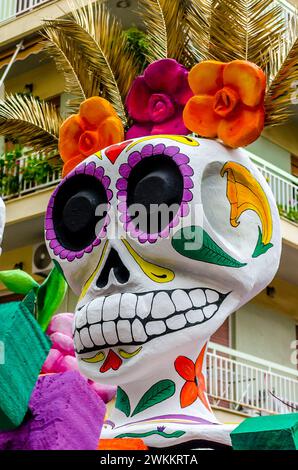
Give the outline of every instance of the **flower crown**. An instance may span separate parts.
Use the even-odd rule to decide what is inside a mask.
[[[264,99],[266,84],[265,74],[259,67],[249,61],[237,60],[227,63],[212,60],[199,63],[188,72],[186,68],[173,59],[161,59],[150,64],[141,76],[135,79],[127,95],[126,104],[129,115],[134,122],[125,134],[123,124],[112,106],[105,98],[93,97],[86,100],[80,105],[79,114],[70,116],[62,125],[60,131],[59,150],[64,163],[63,175],[68,174],[76,165],[87,157],[113,144],[119,143],[125,139],[161,134],[174,135],[186,135],[192,132],[202,137],[219,139],[226,145],[232,148],[249,145],[259,137],[264,127],[265,118]]]
[[[143,25],[142,31],[132,28],[126,32],[111,11],[108,2],[101,0],[73,0],[73,10],[65,17],[45,21],[43,32],[45,50],[55,62],[57,70],[64,75],[65,89],[71,99],[65,103],[67,115],[76,113],[64,122],[59,110],[48,102],[28,95],[9,95],[0,101],[0,133],[38,152],[44,152],[51,157],[56,155],[58,143],[64,166],[64,174],[89,155],[125,139],[154,134],[182,134],[194,133],[201,137],[216,138],[232,148],[247,145],[257,139],[264,126],[282,125],[294,111],[295,87],[298,82],[298,29],[297,12],[274,0],[266,0],[264,6],[260,6],[260,0],[241,1],[231,0],[139,0],[135,13]]]

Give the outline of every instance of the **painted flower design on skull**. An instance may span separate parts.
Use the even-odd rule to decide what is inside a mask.
[[[263,130],[265,113],[264,108],[264,99],[266,80],[264,72],[257,66],[251,62],[240,60],[236,60],[229,63],[225,63],[214,61],[204,61],[193,67],[189,74],[189,84],[195,96],[191,98],[185,107],[183,115],[185,125],[191,130],[203,137],[213,138],[217,137],[230,147],[234,148],[248,145],[257,139]]]
[[[127,138],[135,138],[149,135],[168,134],[174,134],[187,135],[188,131],[183,122],[182,115],[184,106],[192,95],[188,82],[188,70],[173,59],[161,59],[149,65],[142,76],[136,78],[127,97],[126,103],[129,114],[134,121],[133,126],[127,131]]]
[[[186,381],[181,390],[180,399],[181,409],[192,405],[198,397],[208,410],[211,410],[206,397],[206,391],[205,378],[202,371],[204,356],[206,349],[207,344],[205,344],[198,357],[195,363],[190,359],[184,356],[180,356],[176,359],[175,364],[175,368],[178,374]]]

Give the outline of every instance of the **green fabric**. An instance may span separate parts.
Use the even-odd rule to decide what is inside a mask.
[[[298,413],[293,413],[289,414],[259,417],[253,418],[248,418],[239,425],[231,434],[233,449],[238,450],[298,450]]]
[[[13,303],[0,304],[0,341],[4,347],[4,360],[0,367],[0,430],[6,430],[18,427],[22,422],[27,411],[31,394],[39,375],[40,371],[50,349],[50,341],[45,335],[36,321],[24,303],[12,302]]]
[[[28,293],[28,294],[23,300],[22,302],[27,308],[34,317],[35,319],[36,315],[36,301],[37,297],[35,292],[33,290]]]

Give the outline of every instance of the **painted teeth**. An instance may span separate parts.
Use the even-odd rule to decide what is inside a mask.
[[[138,298],[137,305],[136,313],[139,318],[144,319],[148,317],[151,311],[152,300],[153,298],[153,293],[150,293],[143,295]]]
[[[119,314],[119,307],[121,296],[121,294],[117,294],[119,295],[114,295],[106,298],[105,301],[103,305],[103,321],[110,321],[115,320],[118,318]]]
[[[146,331],[149,336],[156,336],[160,334],[162,334],[166,332],[166,326],[164,322],[162,321],[153,321],[146,324]]]
[[[192,302],[193,306],[197,308],[206,305],[206,297],[204,291],[201,289],[195,289],[190,292],[189,295]]]
[[[217,309],[218,307],[214,304],[212,304],[208,306],[203,309],[203,314],[204,312],[205,317],[209,318],[207,319],[211,318]]]
[[[123,294],[120,305],[120,314],[121,318],[134,318],[135,316],[137,300],[137,296],[134,294]]]
[[[80,312],[80,313],[76,318],[76,328],[79,329],[86,325],[87,321],[87,310],[85,306]]]
[[[175,310],[179,312],[179,311],[183,311],[191,309],[193,306],[189,296],[185,291],[181,290],[177,290],[172,293],[172,300],[175,306]]]
[[[135,342],[144,342],[147,340],[147,336],[143,325],[139,319],[136,319],[132,324],[132,331],[133,337]]]
[[[157,319],[162,318],[166,318],[171,315],[175,312],[175,307],[170,298],[169,294],[165,292],[161,292],[156,294],[154,299],[153,302],[151,314],[153,318]]]
[[[166,321],[167,327],[171,330],[178,330],[184,328],[186,324],[186,320],[185,315],[181,314],[179,315],[177,315],[171,318]]]
[[[106,321],[108,322],[103,322],[102,326],[103,330],[103,335],[107,344],[113,345],[117,344],[118,340],[118,337],[116,331],[116,325],[114,321]]]
[[[120,320],[117,324],[117,329],[119,340],[120,342],[125,344],[128,343],[128,344],[132,342],[133,340],[131,331],[130,324],[129,320]]]
[[[95,325],[91,325],[89,329],[91,339],[96,346],[102,346],[106,344],[102,332],[102,326],[101,324],[97,324]]]
[[[219,296],[218,292],[217,292],[213,290],[208,290],[210,289],[206,290],[206,296],[208,303],[213,303],[218,301],[219,300]]]
[[[193,324],[197,323],[201,323],[203,322],[205,318],[202,310],[198,309],[199,310],[190,310],[190,311],[186,313],[186,319],[188,323]]]
[[[153,338],[178,330],[203,323],[215,315],[226,295],[211,289],[199,288],[193,289],[155,292],[140,294],[125,293],[95,299],[77,311],[75,320],[74,343],[78,353],[93,351],[117,345],[141,345]]]
[[[84,347],[80,339],[80,335],[78,331],[76,331],[74,337],[74,341],[75,347],[77,351],[78,352],[82,351],[84,348]]]
[[[85,348],[89,348],[93,347],[93,343],[89,334],[89,331],[87,327],[85,327],[80,331],[80,335],[81,341]]]
[[[87,310],[87,319],[89,324],[92,324],[100,322],[102,318],[102,309],[105,298],[99,298],[97,299],[96,299],[88,305]],[[79,313],[77,316],[81,315],[82,310],[81,309]]]

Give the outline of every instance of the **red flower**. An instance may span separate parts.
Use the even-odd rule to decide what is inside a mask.
[[[183,356],[179,356],[176,360],[174,365],[177,372],[186,382],[183,386],[180,393],[180,403],[182,408],[192,405],[198,397],[208,410],[210,410],[210,406],[206,397],[206,390],[205,379],[203,373],[202,374],[203,361],[207,343],[206,343],[199,355],[195,363],[187,357]]]
[[[150,135],[167,134],[172,134],[187,135],[188,131],[183,122],[182,115],[184,107],[193,94],[188,83],[188,72],[186,68],[173,59],[159,59],[151,64],[145,70],[143,75],[136,78],[128,94],[126,102],[127,108],[130,116],[135,122],[126,134],[126,139],[136,138]]]

